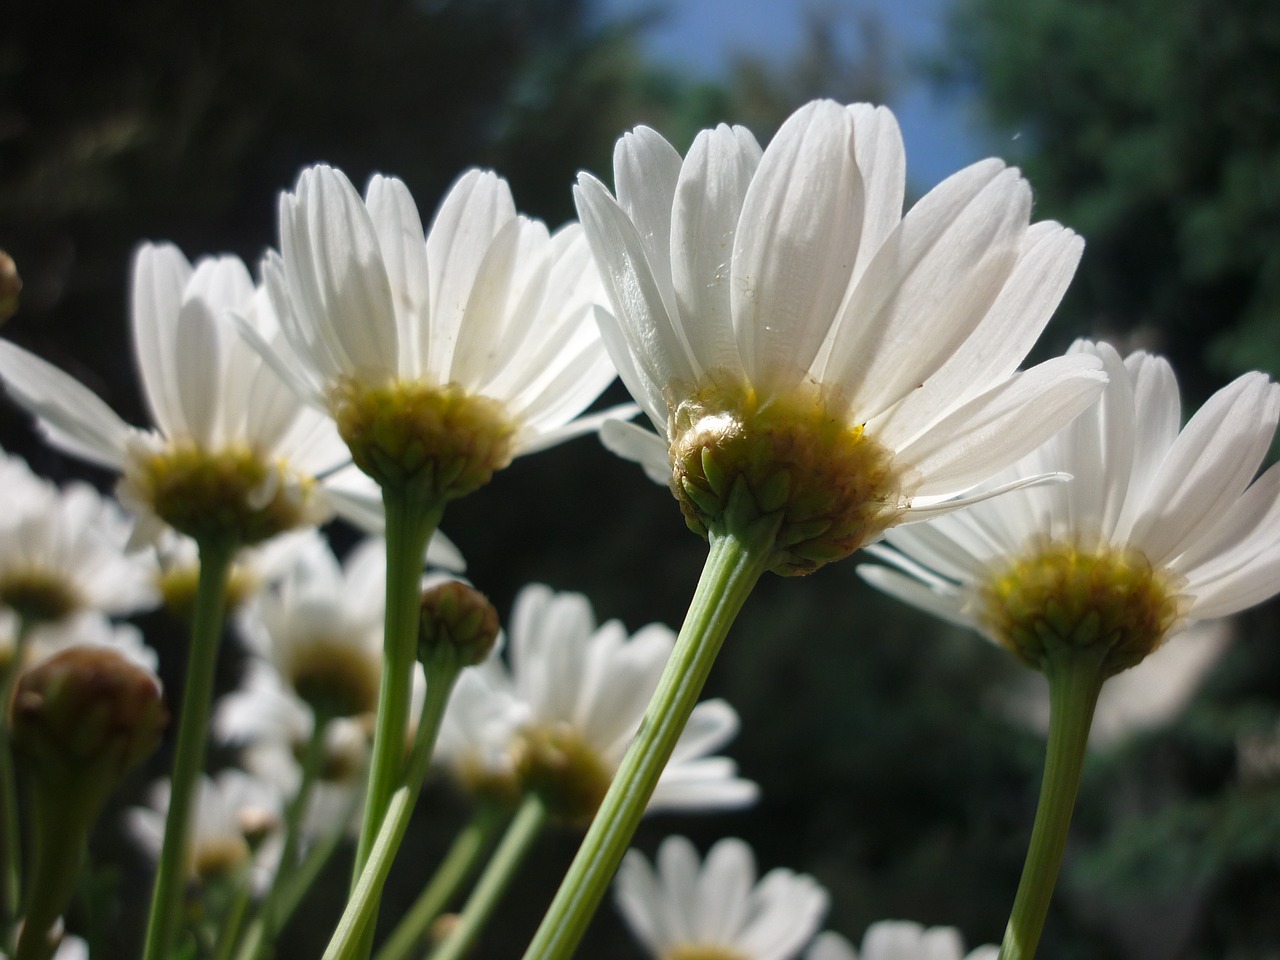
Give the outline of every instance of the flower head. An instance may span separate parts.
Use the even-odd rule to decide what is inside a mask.
[[[805,955],[805,960],[963,960],[996,960],[1000,949],[990,945],[979,947],[965,955],[962,936],[952,927],[926,927],[910,921],[880,921],[870,925],[865,933],[860,951],[855,949],[844,938],[832,933],[823,933],[817,937]]]
[[[1009,471],[1068,471],[1073,482],[1026,490],[922,525],[891,531],[877,555],[898,569],[864,565],[859,572],[874,585],[950,620],[973,626],[1035,667],[1057,643],[1104,652],[1104,673],[1115,673],[1137,663],[1186,623],[1232,614],[1280,592],[1280,469],[1274,467],[1254,480],[1280,419],[1280,387],[1261,374],[1246,374],[1213,395],[1182,429],[1179,393],[1171,368],[1165,360],[1138,351],[1123,360],[1108,344],[1081,342],[1071,352],[1102,359],[1110,381],[1098,405]]]
[[[270,254],[263,268],[289,343],[274,360],[302,395],[333,414],[357,464],[384,486],[421,478],[441,497],[457,496],[481,484],[515,457],[596,427],[598,420],[574,421],[615,376],[591,317],[600,286],[576,223],[551,234],[542,223],[517,214],[507,184],[491,172],[469,170],[452,186],[425,235],[413,198],[401,180],[374,175],[363,200],[341,172],[323,165],[306,169],[280,203],[281,254]]]
[[[497,656],[460,676],[440,737],[440,756],[480,792],[508,795],[513,784],[542,793],[558,817],[573,822],[589,820],[601,801],[636,730],[674,643],[674,634],[664,626],[653,623],[630,636],[617,620],[597,626],[588,600],[580,594],[555,593],[544,585],[529,585],[518,596],[510,626],[510,670]],[[650,803],[649,809],[696,809],[736,807],[755,801],[756,785],[737,777],[735,763],[724,757],[707,756],[732,739],[738,727],[737,713],[724,701],[713,700],[698,704]]]
[[[192,266],[175,246],[145,244],[138,250],[133,267],[132,331],[137,365],[155,430],[143,431],[130,427],[90,391],[55,367],[9,343],[0,342],[0,375],[13,398],[37,416],[41,429],[55,446],[123,474],[120,497],[144,521],[136,538],[155,539],[165,523],[191,536],[230,536],[240,543],[255,543],[284,530],[325,518],[331,506],[317,490],[316,478],[342,466],[350,459],[331,422],[303,405],[237,333],[231,314],[239,312],[264,340],[274,338],[276,322],[264,295],[258,294],[244,265],[234,257],[206,258]]]
[[[615,198],[591,175],[581,175],[576,193],[580,217],[610,295],[615,315],[597,314],[606,343],[623,380],[659,430],[656,436],[621,422],[607,425],[604,441],[669,483],[690,526],[703,534],[720,527],[735,496],[782,518],[773,565],[780,573],[804,573],[873,541],[887,528],[935,510],[1034,447],[1095,399],[1102,378],[1092,357],[1062,360],[1013,376],[1072,277],[1082,244],[1072,232],[1050,221],[1029,226],[1030,190],[1017,172],[992,159],[959,171],[902,216],[905,162],[897,124],[888,109],[819,101],[793,113],[764,152],[746,130],[724,126],[700,133],[684,160],[658,134],[642,126],[621,140],[615,151]]]
[[[632,930],[654,960],[792,960],[813,937],[829,907],[828,894],[812,877],[776,867],[757,882],[755,859],[749,846],[741,840],[727,839],[716,842],[700,865],[696,850],[686,838],[676,836],[663,840],[653,868],[640,852],[631,849],[623,860],[615,885],[616,903]]]

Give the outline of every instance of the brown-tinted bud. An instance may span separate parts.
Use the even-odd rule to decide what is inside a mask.
[[[476,665],[484,661],[493,649],[500,627],[497,611],[483,594],[460,581],[448,581],[423,591],[421,601],[418,658],[426,665],[442,654],[451,655],[454,663],[461,667]]]
[[[19,305],[19,295],[22,288],[22,282],[15,263],[11,257],[4,251],[0,249],[0,325],[5,322],[16,313]]]
[[[72,646],[37,663],[19,675],[11,706],[12,740],[14,750],[39,776],[80,783],[86,780],[108,792],[130,770],[154,752],[169,718],[156,675],[117,650],[101,645]]]

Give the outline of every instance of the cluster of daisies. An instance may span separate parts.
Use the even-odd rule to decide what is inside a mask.
[[[257,282],[238,258],[188,259],[172,245],[143,245],[133,263],[132,344],[152,425],[130,426],[75,379],[14,344],[0,340],[0,382],[55,447],[119,473],[118,506],[82,484],[56,489],[11,457],[0,462],[0,485],[11,506],[0,519],[0,664],[9,690],[28,666],[71,645],[109,645],[149,672],[157,662],[134,628],[110,621],[159,605],[194,618],[202,560],[232,558],[220,596],[245,653],[242,684],[213,704],[211,733],[241,764],[187,784],[160,782],[127,827],[162,866],[178,806],[183,884],[209,892],[219,921],[196,935],[197,948],[228,957],[251,899],[266,899],[255,941],[268,952],[314,862],[350,835],[366,857],[395,802],[376,771],[401,762],[433,683],[398,639],[387,543],[413,525],[409,577],[426,592],[463,571],[459,550],[433,530],[447,502],[472,492],[513,459],[591,432],[670,489],[690,527],[710,541],[749,540],[756,573],[802,574],[867,547],[866,581],[950,621],[968,625],[1050,675],[1080,648],[1097,659],[1097,684],[1136,664],[1188,624],[1237,612],[1280,591],[1280,471],[1258,473],[1280,419],[1280,386],[1252,373],[1221,389],[1184,427],[1177,385],[1164,359],[1092,342],[1019,372],[1071,280],[1084,243],[1066,226],[1031,220],[1031,191],[1017,170],[990,159],[954,174],[904,213],[905,155],[896,122],[888,109],[820,101],[797,110],[764,150],[743,127],[703,130],[684,156],[647,127],[625,135],[615,148],[613,189],[584,173],[574,191],[581,221],[554,231],[518,213],[506,182],[491,172],[469,170],[452,185],[427,227],[403,182],[375,175],[362,196],[339,170],[312,166],[280,200],[279,245],[262,259]],[[668,627],[597,623],[586,598],[535,584],[522,591],[490,653],[452,679],[432,761],[485,806],[511,811],[534,792],[555,821],[586,827],[607,796],[678,642]],[[760,880],[746,844],[722,840],[701,863],[688,840],[668,838],[652,867],[638,851],[627,853],[615,885],[618,906],[646,951],[659,960],[957,959],[965,952],[957,931],[892,921],[869,928],[859,949],[822,926],[828,897],[813,878],[775,869]],[[714,699],[694,705],[654,790],[635,801],[650,809],[717,810],[752,804],[759,792],[720,751],[739,730],[733,707]],[[368,536],[342,559],[316,529],[337,515]],[[617,376],[636,404],[587,412]],[[147,957],[163,960],[171,943],[160,933]]]

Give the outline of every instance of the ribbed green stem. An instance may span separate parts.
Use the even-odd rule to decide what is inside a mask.
[[[777,519],[743,526],[743,530],[712,536],[709,556],[674,649],[641,724],[571,866],[526,953],[525,960],[566,960],[575,950],[628,847],[649,800],[694,707],[729,628],[767,565],[777,529]]]
[[[542,798],[534,793],[528,793],[468,899],[456,925],[442,944],[430,954],[431,960],[459,960],[467,954],[495,909],[548,819],[548,811]]]
[[[1026,861],[999,955],[1000,960],[1034,960],[1063,857],[1071,819],[1081,779],[1090,727],[1100,690],[1106,677],[1101,666],[1107,649],[1059,647],[1042,664],[1050,686],[1050,725],[1042,786]]]
[[[200,543],[200,568],[182,709],[178,729],[164,839],[156,876],[143,960],[169,960],[178,932],[182,896],[185,883],[185,858],[194,790],[203,766],[214,677],[224,618],[227,580],[236,545],[229,541],[209,540]]]
[[[324,954],[325,960],[369,955],[382,890],[410,820],[426,774],[445,710],[454,685],[461,671],[451,658],[427,663],[427,689],[403,785],[394,793],[373,848],[332,939]]]
[[[489,848],[499,829],[509,819],[506,810],[496,802],[482,802],[473,815],[471,820],[455,838],[435,874],[376,955],[376,960],[408,960],[425,948],[425,939],[430,925],[443,911],[460,886],[477,868],[481,857]]]
[[[0,679],[0,803],[4,810],[0,813],[3,845],[3,876],[0,881],[3,885],[3,940],[0,944],[5,950],[11,952],[14,946],[14,932],[18,917],[21,890],[22,838],[19,816],[16,774],[10,740],[10,704],[18,676],[21,672],[31,625],[26,617],[19,619],[11,660]]]
[[[382,673],[365,808],[352,876],[352,890],[358,883],[393,793],[402,782],[412,683],[419,627],[420,587],[426,548],[443,512],[442,503],[411,488],[396,490],[383,488],[386,527],[387,564],[386,575],[386,606]]]
[[[300,779],[298,788],[285,812],[284,823],[285,838],[275,879],[262,908],[264,926],[259,951],[265,950],[269,953],[285,922],[282,900],[282,894],[294,871],[303,820],[310,797],[325,758],[325,734],[329,724],[328,718],[317,714],[314,718],[312,734],[308,740],[300,768]]]

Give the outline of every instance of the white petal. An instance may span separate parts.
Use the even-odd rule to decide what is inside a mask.
[[[863,212],[862,182],[854,162],[852,117],[834,101],[817,101],[798,110],[782,126],[765,152],[748,189],[735,237],[731,271],[731,308],[743,364],[752,383],[764,390],[780,389],[805,377],[828,333],[847,288],[858,248]]]
[[[6,341],[0,340],[0,374],[6,389],[17,402],[38,418],[42,429],[51,442],[76,455],[118,471],[123,468],[125,446],[132,429],[93,393],[55,366]]]
[[[421,328],[429,319],[429,281],[425,236],[416,204],[404,183],[397,179],[374,175],[367,186],[365,201],[377,237],[388,279],[396,321],[399,377],[412,380],[421,376],[422,358],[419,347],[422,341]]]
[[[846,107],[854,122],[854,154],[863,184],[864,206],[862,232],[850,284],[856,284],[876,252],[901,220],[906,176],[906,162],[904,146],[896,118],[888,108],[859,103]]]
[[[990,307],[1012,269],[1029,219],[1030,191],[1017,172],[996,161],[986,161],[951,176],[922,199],[889,236],[840,310],[832,351],[820,379],[847,385],[852,406],[861,418],[880,413],[929,378],[971,334]]]
[[[1271,442],[1280,414],[1280,385],[1271,383],[1263,373],[1246,374],[1213,395],[1189,422],[1170,449],[1151,488],[1145,493],[1146,507],[1135,520],[1127,538],[1155,563],[1164,563],[1195,541],[1248,486]]]
[[[387,276],[372,219],[358,194],[342,172],[321,165],[302,172],[293,195],[283,195],[281,205],[281,249],[291,299],[302,320],[314,326],[309,336],[323,340],[328,350],[338,357],[345,373],[377,384],[396,373],[396,319]]]
[[[224,369],[223,345],[218,323],[204,299],[195,298],[186,300],[176,320],[174,367],[181,420],[173,425],[207,451],[221,446],[219,434],[222,409],[221,385],[224,375],[238,376],[237,372]]]
[[[612,303],[614,316],[640,371],[660,389],[676,384],[691,384],[695,377],[695,370],[682,337],[668,313],[635,226],[598,181],[583,173],[575,190],[578,213]]]
[[[743,374],[730,311],[730,267],[737,225],[746,191],[760,159],[761,150],[748,133],[744,139],[726,125],[698,134],[680,171],[672,214],[670,255],[678,314],[699,375],[718,368],[731,377]]]
[[[638,425],[618,420],[607,420],[600,428],[601,443],[611,452],[623,458],[640,464],[649,478],[654,482],[665,486],[670,482],[672,469],[669,457],[669,445],[666,439]]]
[[[944,595],[932,589],[915,579],[883,566],[875,564],[860,564],[855,568],[858,575],[868,583],[895,598],[953,624],[972,629],[975,625],[962,612],[956,597]]]
[[[442,383],[448,382],[454,353],[475,278],[492,240],[507,223],[517,216],[508,183],[490,171],[472,169],[463,174],[448,191],[433,219],[426,241],[431,303],[430,319],[422,333],[427,339],[419,346],[426,358],[422,371]]]
[[[641,126],[619,139],[614,150],[614,177],[617,202],[634,225],[666,311],[674,315],[676,309],[672,283],[671,238],[673,199],[681,169],[681,160],[677,151],[653,129]]]
[[[1017,263],[983,321],[942,367],[894,408],[887,420],[904,442],[911,439],[943,410],[954,409],[992,385],[1012,375],[1036,341],[1071,280],[1083,248],[1083,241],[1070,231],[1050,221],[1033,225],[1025,235]]]
[[[144,244],[134,256],[131,312],[134,350],[146,399],[153,423],[168,437],[183,424],[175,367],[177,362],[175,342],[177,321],[186,285],[193,269],[178,248],[169,244],[160,245]]]
[[[1066,356],[1050,360],[1012,378],[959,408],[899,453],[899,463],[916,471],[922,479],[916,495],[925,497],[963,490],[995,474],[1045,441],[1096,400],[1106,383],[1096,356]]]

